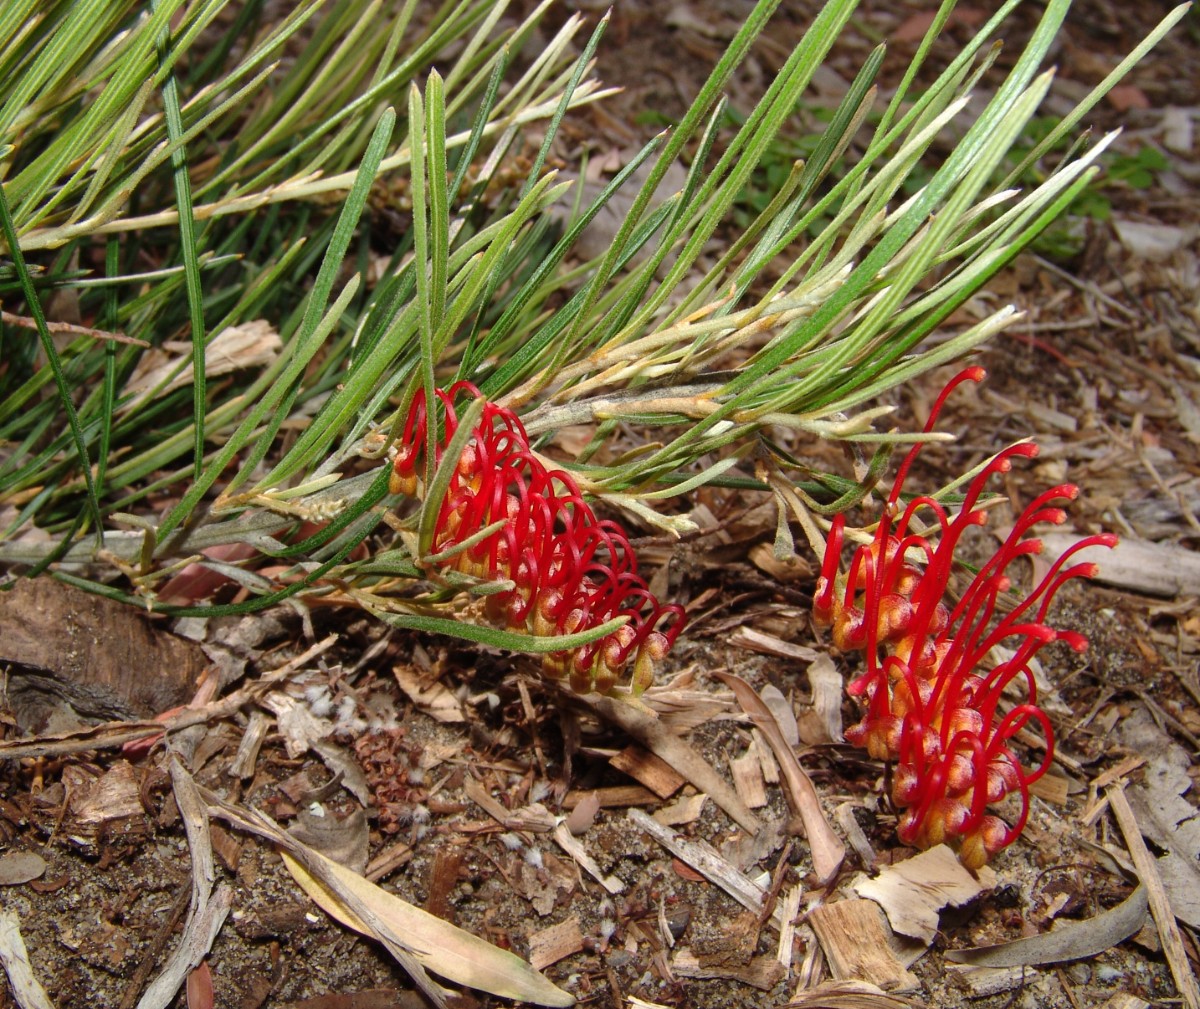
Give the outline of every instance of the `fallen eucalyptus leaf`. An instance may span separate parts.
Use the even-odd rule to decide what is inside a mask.
[[[1144,886],[1139,886],[1125,901],[1113,908],[1084,921],[1073,921],[1044,934],[991,946],[945,951],[946,960],[978,966],[997,967],[1033,966],[1061,962],[1094,956],[1113,947],[1138,931],[1147,919],[1147,893]]]
[[[350,892],[371,910],[396,935],[423,944],[424,950],[413,948],[411,953],[424,967],[450,980],[503,997],[554,1007],[575,1005],[575,998],[556,986],[514,953],[499,948],[391,894],[352,871],[315,852],[311,855],[326,871],[319,880],[286,851],[281,851],[284,862],[302,889],[330,915],[348,927],[367,935],[375,934],[342,899],[342,894]]]
[[[435,1003],[444,1003],[443,991],[424,974],[426,969],[454,982],[496,995],[552,1007],[574,1006],[575,998],[552,983],[517,955],[497,947],[409,903],[297,841],[261,812],[248,810],[225,802],[211,792],[203,793],[212,814],[277,845],[285,864],[303,890],[328,914],[343,925],[382,942]]]

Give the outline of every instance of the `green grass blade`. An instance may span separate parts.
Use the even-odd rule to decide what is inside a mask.
[[[427,484],[418,525],[418,558],[425,558],[429,555],[437,529],[437,523],[447,491],[457,469],[462,453],[472,436],[482,414],[485,402],[481,397],[472,401],[459,419],[457,429],[447,445],[437,466],[432,481]]]
[[[445,101],[442,79],[435,70],[430,73],[426,86],[426,102],[425,115],[428,176],[430,242],[430,323],[432,331],[436,333],[441,327],[445,308],[450,219],[447,188]]]
[[[53,375],[61,407],[66,417],[87,491],[88,505],[96,537],[102,537],[102,522],[99,502],[85,440],[73,399],[59,355],[47,325],[40,298],[35,288],[19,244],[4,185],[0,182],[0,230],[8,243],[14,269],[27,303],[27,308],[34,320],[42,347]]]
[[[429,226],[426,193],[426,143],[424,111],[419,90],[414,83],[409,90],[409,142],[411,150],[411,185],[413,212],[414,268],[416,272],[416,287],[420,346],[419,379],[423,391],[426,414],[426,446],[424,482],[427,487],[432,483],[436,461],[436,448],[440,435],[440,414],[435,394],[436,382],[434,372],[436,362],[434,348],[429,268]]]
[[[194,479],[198,479],[203,469],[205,437],[206,372],[205,359],[206,336],[197,243],[186,149],[180,141],[183,130],[178,81],[173,70],[168,69],[162,91],[168,138],[177,146],[170,159],[178,213],[180,240],[190,321],[192,352],[193,425],[194,429],[193,458]],[[165,63],[170,31],[165,29],[158,42],[160,62]],[[151,11],[160,6],[160,0],[151,0]]]

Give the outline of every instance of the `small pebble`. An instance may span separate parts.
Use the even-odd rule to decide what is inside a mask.
[[[665,916],[668,929],[675,941],[680,941],[691,920],[691,909],[685,906],[675,908]]]
[[[1069,967],[1066,972],[1073,982],[1080,985],[1085,985],[1091,982],[1091,970],[1087,964],[1078,963]]]

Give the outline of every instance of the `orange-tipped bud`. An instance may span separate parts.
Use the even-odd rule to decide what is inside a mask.
[[[986,775],[987,798],[989,805],[1000,801],[1009,794],[1019,791],[1021,787],[1021,776],[1012,756],[1007,753],[990,761],[987,766]]]
[[[995,853],[1002,849],[1011,840],[1009,830],[1004,822],[993,816],[984,816],[977,828],[963,837],[959,852],[959,858],[963,866],[973,871],[983,867]]]
[[[971,755],[961,752],[955,752],[949,759],[947,768],[946,789],[948,795],[956,797],[963,796],[975,787],[976,783],[975,765]]]
[[[953,740],[958,734],[965,734],[979,738],[985,732],[985,723],[982,713],[972,708],[963,707],[952,708],[949,712],[942,711],[935,714],[933,721],[934,727],[943,731],[944,737],[949,740]]]
[[[900,764],[895,767],[893,774],[892,791],[893,802],[899,807],[903,808],[911,805],[919,799],[922,789],[922,778],[910,764]],[[847,739],[850,737],[847,731]]]
[[[837,612],[834,619],[831,636],[836,647],[842,651],[860,651],[866,646],[866,628],[863,612],[857,608],[849,607],[844,607]]]
[[[887,594],[879,602],[876,634],[880,643],[898,640],[907,633],[912,622],[913,612],[912,604],[905,596],[898,594]]]
[[[419,482],[415,473],[402,474],[394,468],[389,477],[389,493],[396,495],[415,496],[418,488]]]

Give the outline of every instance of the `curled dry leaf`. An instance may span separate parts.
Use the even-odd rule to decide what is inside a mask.
[[[930,944],[934,941],[938,927],[938,913],[946,905],[961,906],[997,884],[996,874],[986,866],[972,873],[963,867],[952,850],[947,845],[940,845],[885,868],[873,879],[860,879],[854,883],[854,889],[862,897],[872,899],[883,908],[894,931]]]
[[[732,710],[732,702],[727,696],[720,697],[708,691],[695,688],[695,670],[690,668],[676,675],[671,681],[649,688],[641,699],[658,717],[663,729],[673,735],[682,736],[717,716]]]
[[[356,808],[342,818],[318,804],[307,807],[300,809],[289,833],[301,843],[305,844],[329,858],[359,873],[363,873],[367,866],[369,851],[369,833],[367,817],[363,809]]]
[[[463,723],[466,719],[462,701],[439,680],[428,680],[413,665],[401,664],[393,667],[393,672],[399,686],[418,708],[435,720],[444,723]]]
[[[254,320],[244,324],[224,329],[209,341],[205,351],[205,374],[210,378],[241,369],[265,367],[274,361],[282,347],[280,337],[267,320]],[[190,385],[192,381],[191,344],[178,341],[168,341],[162,350],[154,350],[143,355],[122,393],[134,397],[121,405],[119,412],[126,415],[147,399],[156,388],[166,383],[159,395]]]

